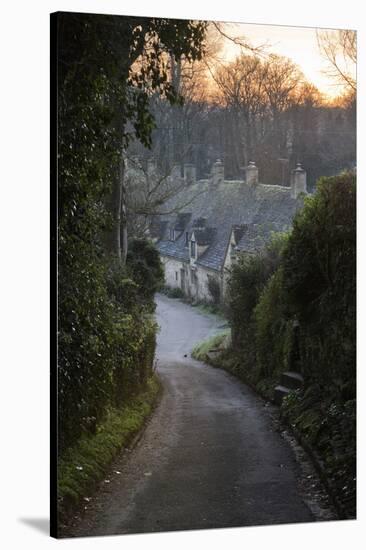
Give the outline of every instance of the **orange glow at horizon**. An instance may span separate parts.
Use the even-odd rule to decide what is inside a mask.
[[[231,36],[242,37],[254,47],[265,45],[269,46],[264,50],[268,53],[275,53],[289,58],[298,65],[307,80],[316,86],[323,95],[332,99],[344,93],[344,86],[340,85],[326,73],[328,66],[327,62],[320,53],[317,40],[316,28],[296,27],[239,23],[225,23],[225,33]],[[240,54],[241,48],[228,39],[224,39],[222,52],[220,56],[224,62],[230,61]]]

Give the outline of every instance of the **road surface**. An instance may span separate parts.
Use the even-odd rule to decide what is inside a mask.
[[[204,314],[178,301],[160,295],[157,299],[157,318],[161,328],[157,347],[158,371],[164,390],[161,401],[137,445],[128,453],[122,454],[113,465],[108,481],[91,501],[82,520],[78,522],[67,536],[99,535],[258,525],[313,521],[314,517],[300,495],[298,480],[300,468],[289,445],[274,428],[271,418],[263,402],[246,386],[224,371],[216,369],[190,358],[190,351],[196,343],[220,331],[223,321]]]

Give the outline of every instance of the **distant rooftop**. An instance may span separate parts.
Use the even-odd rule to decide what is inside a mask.
[[[170,211],[179,204],[186,204],[181,213],[187,216],[179,218],[185,221],[185,226],[182,230],[182,235],[175,241],[169,240],[169,228],[174,226],[177,221],[177,214],[161,216],[161,220],[168,222],[161,237],[156,246],[161,254],[189,262],[189,250],[186,244],[185,232],[191,233],[196,222],[201,218],[205,219],[204,227],[210,228],[210,235],[204,235],[209,247],[195,263],[210,269],[218,271],[222,270],[232,229],[237,233],[238,250],[251,252],[257,248],[261,248],[270,237],[271,231],[285,231],[292,225],[292,221],[296,211],[304,204],[301,196],[296,199],[291,197],[291,188],[277,185],[264,185],[260,184],[252,186],[244,182],[234,181],[225,181],[213,186],[211,182],[206,180],[200,180],[166,203],[166,210]]]

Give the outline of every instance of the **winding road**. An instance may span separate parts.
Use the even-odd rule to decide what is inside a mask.
[[[74,526],[72,536],[116,534],[273,524],[314,521],[314,517],[300,495],[298,480],[300,468],[289,445],[275,429],[265,404],[246,386],[224,371],[216,369],[190,358],[190,351],[196,343],[220,331],[223,321],[213,316],[205,315],[187,305],[163,296],[157,296],[157,319],[161,328],[157,347],[158,371],[164,389],[161,400],[140,439],[131,451],[122,453],[113,465],[111,474],[89,506],[83,518]]]

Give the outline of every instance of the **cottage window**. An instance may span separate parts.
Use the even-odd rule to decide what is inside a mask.
[[[185,246],[188,247],[189,245],[189,234],[187,231],[185,234]]]
[[[174,241],[175,240],[174,237],[175,237],[174,233],[174,229],[171,228],[170,231],[170,240]]]
[[[175,275],[175,280],[178,281],[178,273],[176,270]]]
[[[191,243],[191,257],[194,258],[196,257],[196,244],[194,240],[192,240]]]

